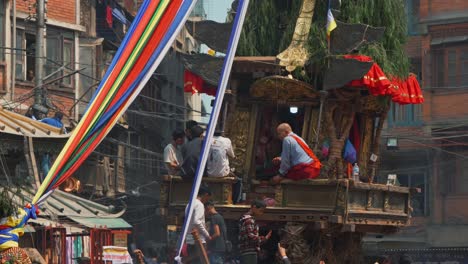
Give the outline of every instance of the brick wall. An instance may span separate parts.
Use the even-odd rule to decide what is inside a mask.
[[[74,100],[68,97],[73,97],[73,94],[66,93],[66,97],[53,94],[52,95],[50,91],[49,93],[49,97],[52,102],[58,107],[60,111],[64,113],[65,116],[68,116],[70,114],[69,111],[72,107],[74,103]],[[15,99],[14,101],[27,97],[31,94],[32,88],[33,87],[29,87],[21,86],[17,85],[15,89],[15,96],[14,94]],[[27,106],[32,106],[34,103],[34,98],[32,95],[31,97],[21,103]],[[72,118],[73,116],[73,111],[72,113]],[[66,118],[63,120],[67,119],[68,121],[68,118]]]
[[[48,12],[47,17],[61,22],[65,22],[69,23],[76,24],[76,0],[48,0],[47,7]],[[34,5],[35,1],[31,0],[24,1],[17,1],[17,10],[27,13],[31,12],[35,14],[35,10]],[[32,7],[31,11],[28,8]]]
[[[468,100],[468,91],[458,91],[452,92],[448,91],[443,93],[433,95],[432,106],[432,117],[433,121],[439,121],[449,119],[449,120],[460,119],[465,119],[468,115],[468,108],[466,107],[466,103]]]
[[[468,1],[464,0],[431,0],[433,1],[429,1],[430,14],[436,15],[437,14],[449,12],[459,12],[463,10],[467,10],[468,8]]]
[[[421,50],[422,46],[421,40],[421,36],[412,36],[414,37],[409,37],[405,46],[405,50],[409,58],[417,58],[421,57]]]

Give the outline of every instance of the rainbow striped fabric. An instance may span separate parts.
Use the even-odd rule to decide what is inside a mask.
[[[36,194],[33,200],[33,204],[40,204],[56,188],[73,174],[104,138],[143,88],[161,61],[180,30],[184,25],[196,1],[192,0],[145,0],[140,9],[97,90],[88,106],[87,111],[75,129],[51,168]]]

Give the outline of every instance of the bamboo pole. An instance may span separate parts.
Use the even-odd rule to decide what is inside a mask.
[[[194,238],[199,253],[198,256],[202,264],[208,264],[210,263],[209,260],[206,250],[199,236],[198,230],[194,229],[191,233]]]

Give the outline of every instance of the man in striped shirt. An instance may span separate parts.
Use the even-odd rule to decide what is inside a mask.
[[[266,236],[259,236],[259,228],[254,218],[263,215],[266,208],[266,203],[261,200],[254,200],[249,211],[241,217],[239,224],[239,247],[241,255],[241,264],[257,264],[258,253],[260,249],[260,245],[267,241],[271,236],[272,231],[270,230]]]

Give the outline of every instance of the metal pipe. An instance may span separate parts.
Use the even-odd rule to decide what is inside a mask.
[[[11,73],[11,83],[10,94],[10,98],[13,102],[14,98],[15,83],[16,77],[16,44],[17,46],[16,39],[16,33],[17,35],[16,26],[16,0],[12,0],[12,10],[13,14],[12,23],[12,31],[13,31],[11,35],[12,37],[12,45],[11,45],[15,50],[15,52],[11,51],[10,56],[11,54],[11,67],[10,65]]]
[[[42,83],[44,63],[44,37],[46,28],[45,27],[45,5],[44,0],[36,0],[36,39],[35,62],[35,86],[39,88],[34,91],[34,100],[35,104],[42,105],[43,90]]]

